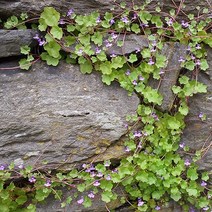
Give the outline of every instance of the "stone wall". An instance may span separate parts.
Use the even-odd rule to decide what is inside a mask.
[[[17,70],[17,59],[20,55],[20,46],[27,44],[33,46],[33,37],[37,31],[31,30],[0,30],[1,49],[0,56],[0,115],[1,119],[0,126],[0,163],[8,164],[13,161],[16,165],[29,164],[35,165],[41,169],[70,169],[74,166],[80,166],[83,162],[100,161],[107,159],[118,160],[126,156],[122,141],[126,133],[125,122],[125,114],[134,114],[140,99],[134,94],[130,96],[114,82],[111,86],[102,85],[100,74],[83,75],[79,71],[79,67],[61,62],[58,67],[50,67],[41,62],[36,63],[28,72]],[[190,112],[186,119],[186,127],[182,136],[182,142],[196,150],[205,149],[203,158],[199,161],[200,169],[211,171],[212,152],[210,147],[212,140],[212,50],[208,48],[208,55],[207,59],[210,67],[207,73],[200,73],[198,77],[203,82],[208,85],[208,93],[195,96],[189,100]],[[42,1],[16,1],[0,1],[0,14],[3,18],[26,11],[32,16],[39,14],[44,6],[52,6],[65,13],[68,8],[72,8],[78,13],[84,14],[97,9],[102,13],[111,7],[113,0],[103,1],[99,0],[77,1],[56,1],[52,0]],[[177,82],[181,69],[178,57],[186,54],[186,47],[176,42],[174,46],[167,42],[162,51],[168,57],[168,63],[160,89],[161,93],[166,97],[162,105],[159,109],[163,111],[167,111],[175,99],[170,88]],[[127,36],[125,44],[125,52],[131,53],[137,45],[143,49],[146,45],[145,37],[139,36]],[[40,205],[37,211],[60,211],[58,201],[52,202],[51,197],[45,205]],[[195,7],[208,5],[209,1],[195,1],[187,1],[187,6],[183,11],[197,13]],[[155,2],[159,2],[167,11],[172,5],[171,0],[152,1],[151,7],[155,7]],[[105,207],[97,200],[92,209],[94,211],[105,211]],[[90,209],[82,209],[77,205],[68,206],[67,211],[92,211]],[[207,121],[201,121],[198,116],[201,112],[207,115]],[[178,207],[172,205],[170,211],[181,211]],[[120,206],[120,202],[115,202],[110,208],[116,208]],[[121,52],[116,45],[112,51]],[[49,161],[48,165],[42,165],[45,160]],[[150,85],[155,86],[154,80]],[[1,68],[8,68],[8,70],[1,70]],[[71,191],[64,191],[69,195]],[[179,5],[179,0],[175,3]],[[126,2],[130,4],[131,0]]]

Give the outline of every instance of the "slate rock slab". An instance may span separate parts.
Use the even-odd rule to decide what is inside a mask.
[[[0,115],[1,119],[0,126],[0,159],[1,163],[8,164],[14,160],[18,166],[20,163],[41,164],[41,161],[48,160],[50,168],[55,168],[56,165],[62,165],[66,162],[66,167],[72,164],[78,164],[87,159],[105,152],[110,145],[114,146],[121,136],[127,132],[124,126],[126,114],[134,114],[140,100],[134,95],[130,98],[127,93],[115,83],[111,86],[107,86],[102,84],[99,74],[84,75],[80,73],[78,66],[69,65],[62,62],[58,67],[50,67],[41,62],[34,65],[32,70],[28,72],[14,71],[16,70],[0,72]],[[114,152],[114,159],[123,152]],[[5,64],[0,64],[0,67],[5,66]],[[8,64],[8,67],[14,65]]]
[[[26,45],[32,46],[36,44],[36,42],[32,40],[36,33],[36,30],[32,30],[28,29],[26,30],[0,30],[0,37],[1,45],[0,58],[3,58],[11,56],[15,56],[20,55],[20,47]]]

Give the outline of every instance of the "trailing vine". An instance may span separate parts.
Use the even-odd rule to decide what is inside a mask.
[[[180,142],[180,137],[185,126],[184,119],[189,112],[188,99],[197,93],[207,93],[207,87],[192,76],[198,76],[199,71],[206,71],[209,67],[206,59],[207,53],[204,47],[206,45],[212,46],[212,36],[209,28],[211,21],[206,8],[196,17],[192,14],[186,15],[187,20],[179,22],[178,17],[179,10],[172,9],[163,19],[159,14],[163,12],[157,6],[153,12],[146,11],[147,3],[141,6],[133,5],[130,9],[123,3],[118,5],[122,11],[115,17],[112,12],[106,12],[103,16],[96,12],[86,15],[77,15],[71,8],[64,16],[51,7],[45,7],[39,18],[38,24],[32,24],[31,28],[40,30],[34,38],[37,42],[37,48],[32,51],[30,47],[26,46],[21,47],[21,53],[26,56],[19,61],[20,69],[28,70],[33,63],[41,59],[45,61],[48,65],[57,66],[62,58],[68,63],[79,64],[81,73],[88,74],[98,70],[102,75],[102,81],[108,85],[115,81],[119,82],[120,86],[131,94],[135,92],[142,100],[138,107],[135,115],[126,118],[129,122],[136,123],[136,129],[131,125],[127,126],[127,132],[125,145],[128,156],[122,159],[117,167],[112,166],[110,160],[100,163],[83,164],[82,169],[77,169],[64,173],[59,172],[54,174],[50,171],[42,172],[31,166],[23,167],[17,167],[13,164],[0,166],[0,201],[1,211],[36,211],[36,204],[46,199],[50,194],[54,194],[56,198],[61,200],[61,208],[73,202],[71,195],[64,200],[60,186],[66,186],[75,192],[75,201],[85,207],[90,207],[96,195],[100,193],[102,201],[108,203],[118,198],[123,204],[127,202],[137,211],[152,211],[159,210],[173,199],[182,206],[184,211],[188,211],[192,208],[208,211],[212,210],[210,201],[212,193],[208,186],[209,175],[205,172],[198,172],[198,166],[194,163],[202,157],[200,151],[192,158],[185,159],[178,153],[179,149],[186,152],[190,149]],[[151,78],[161,81],[167,64],[167,57],[161,52],[166,41],[177,42],[187,47],[187,53],[185,57],[179,57],[182,69],[186,70],[188,74],[180,76],[178,82],[172,89],[178,101],[169,111],[163,112],[158,109],[163,101],[163,96],[148,84]],[[114,46],[120,49],[124,45],[126,37],[131,34],[142,35],[147,41],[147,46],[141,49],[137,48],[132,53],[116,53],[111,50]],[[27,14],[22,14],[20,18],[12,16],[4,24],[5,29],[16,28],[26,29]],[[123,196],[117,195],[115,189],[119,185],[123,190]],[[205,113],[199,115],[202,120],[206,119]],[[20,186],[18,182],[21,178],[24,182]]]

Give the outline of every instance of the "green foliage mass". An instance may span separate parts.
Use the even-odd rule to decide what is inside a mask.
[[[206,71],[209,67],[205,58],[207,55],[203,44],[212,46],[212,35],[207,29],[210,22],[209,18],[202,19],[191,14],[188,15],[189,21],[186,26],[176,20],[176,13],[173,8],[170,12],[170,16],[165,17],[165,21],[158,15],[148,12],[145,8],[147,4],[140,6],[134,5],[132,9],[121,3],[122,12],[114,17],[113,13],[107,12],[101,16],[96,12],[83,16],[74,14],[67,16],[63,16],[52,7],[46,7],[40,16],[38,28],[42,33],[45,42],[40,44],[41,38],[37,39],[42,49],[41,55],[34,55],[26,45],[22,47],[20,52],[27,57],[20,60],[20,68],[28,70],[35,59],[42,59],[49,65],[55,66],[59,64],[60,59],[65,59],[67,63],[79,64],[81,73],[88,74],[98,70],[102,75],[102,81],[108,85],[115,81],[131,94],[135,92],[139,95],[143,103],[139,105],[135,115],[127,117],[127,121],[138,124],[139,130],[135,132],[134,127],[129,127],[125,143],[128,152],[126,157],[121,160],[119,165],[114,169],[109,161],[97,164],[86,164],[81,171],[76,169],[65,173],[59,172],[55,175],[50,172],[41,174],[35,167],[26,167],[18,170],[13,164],[8,167],[1,167],[0,174],[0,204],[2,212],[17,211],[24,211],[31,212],[36,211],[36,204],[43,201],[51,194],[61,201],[61,208],[75,200],[85,207],[90,207],[94,198],[90,196],[99,194],[101,200],[106,203],[119,199],[122,203],[130,202],[135,211],[154,211],[160,207],[165,206],[172,200],[176,201],[182,206],[184,211],[188,211],[190,206],[200,209],[211,210],[210,199],[212,192],[208,189],[207,184],[209,177],[207,173],[200,174],[194,158],[201,157],[202,152],[197,152],[195,157],[184,160],[178,152],[180,137],[185,126],[184,119],[189,111],[187,98],[199,93],[206,93],[208,89],[205,85],[189,76],[201,70]],[[160,71],[167,67],[167,59],[162,52],[163,44],[168,38],[170,42],[179,42],[191,48],[186,57],[182,61],[181,65],[189,74],[180,76],[178,84],[171,89],[180,103],[173,105],[171,110],[163,113],[155,108],[163,103],[163,97],[157,90],[150,87],[148,83],[150,78],[161,80]],[[124,38],[130,33],[141,34],[148,39],[148,47],[136,50],[130,54],[114,55],[116,54],[107,55],[110,49],[114,44],[121,48],[124,44]],[[10,17],[4,25],[7,29],[25,25],[20,22],[28,17],[23,13],[19,19],[14,16]],[[59,187],[65,185],[76,189],[75,194],[64,199]],[[17,172],[19,177],[31,181],[22,186],[12,182],[17,176]],[[124,195],[116,195],[116,185],[122,186]],[[81,192],[89,192],[93,191],[91,195],[81,197]],[[182,147],[184,152],[189,151],[189,147]],[[162,10],[156,6],[156,10],[159,14]],[[89,173],[92,167],[94,174]],[[203,11],[207,16],[207,10]]]

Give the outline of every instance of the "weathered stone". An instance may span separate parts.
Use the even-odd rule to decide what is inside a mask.
[[[61,212],[65,211],[76,212],[107,212],[106,205],[108,209],[112,210],[122,205],[121,201],[120,203],[120,198],[125,195],[123,195],[123,190],[119,187],[118,187],[114,189],[114,192],[119,195],[118,196],[117,200],[111,202],[107,204],[101,200],[101,196],[100,194],[96,194],[94,199],[91,199],[93,203],[91,207],[87,208],[86,208],[82,205],[80,205],[76,202],[83,196],[87,196],[89,192],[84,192],[77,198],[75,198],[73,194],[77,193],[76,189],[67,190],[62,188],[63,192],[63,197],[66,197],[71,196],[73,200],[71,203],[64,208],[61,208],[61,201],[53,199],[55,198],[51,196],[43,203],[45,204],[38,204],[37,207],[36,211],[39,212]]]
[[[12,0],[8,1],[4,0],[1,0],[0,11],[1,17],[7,17],[13,15],[19,15],[23,12],[27,12],[30,17],[39,15],[38,14],[42,11],[45,6],[53,6],[57,10],[65,14],[68,10],[72,8],[78,14],[87,14],[93,11],[98,11],[102,14],[109,10],[115,5],[113,0],[104,0],[106,1],[100,0],[71,0],[73,1],[67,0],[58,1],[56,0],[44,0],[46,1],[40,0],[35,1],[27,0],[24,1],[20,0]],[[198,14],[199,11],[195,8],[198,6],[200,7],[200,11],[204,8],[210,8],[210,1],[206,0],[188,0],[183,3],[187,6],[181,10],[185,13],[179,12],[178,17],[182,15],[185,19],[185,14],[193,13],[194,14]],[[164,12],[168,12],[172,7],[177,11],[181,2],[180,0],[171,1],[169,0],[153,0],[147,8],[152,11],[159,4]],[[125,0],[127,7],[132,6],[132,0]],[[145,1],[135,0],[134,3],[138,5],[142,5]],[[115,9],[111,12],[116,13],[120,11],[120,7],[115,7]],[[122,0],[117,0],[116,3],[122,2]]]
[[[28,72],[9,70],[0,72],[0,100],[1,98],[0,113],[1,118],[0,127],[0,157],[1,163],[8,163],[21,158],[27,163],[39,165],[44,159],[48,161],[50,166],[54,167],[65,162],[67,168],[71,164],[79,164],[84,160],[104,153],[111,145],[115,148],[115,144],[126,131],[124,127],[125,119],[126,114],[133,114],[135,111],[139,102],[138,98],[134,95],[131,97],[115,83],[109,87],[102,83],[98,74],[84,75],[80,73],[78,67],[61,62],[57,68],[47,66],[43,63],[38,63],[34,65],[32,70]],[[112,158],[119,158],[124,149],[119,146],[116,152],[113,152]],[[100,160],[105,160],[102,156]],[[1,64],[0,67],[7,65]]]
[[[26,29],[28,30],[0,30],[0,37],[1,45],[0,58],[12,56],[16,56],[21,54],[20,51],[20,47],[25,45],[29,45],[31,46],[36,44],[36,42],[33,42],[33,38],[37,32],[34,30]]]
[[[189,115],[185,118],[186,126],[182,136],[182,141],[192,149],[195,150],[202,150],[202,158],[198,162],[200,169],[204,169],[212,172],[211,160],[212,162],[212,82],[209,76],[211,76],[212,72],[212,65],[210,61],[209,62],[210,67],[208,71],[209,75],[202,72],[198,74],[198,80],[202,82],[208,86],[206,94],[198,94],[194,96],[189,99],[189,104],[190,110]],[[205,121],[201,121],[199,117],[200,112],[204,114],[208,117]],[[212,51],[210,48],[210,56]]]
[[[185,57],[186,55],[186,46],[183,45],[176,42],[176,43],[172,42],[168,43],[168,42],[164,44],[164,46],[162,50],[162,54],[166,56],[167,60],[167,64],[166,68],[160,70],[165,73],[161,74],[161,77],[160,81],[151,79],[149,85],[158,90],[162,95],[163,96],[163,100],[162,105],[158,106],[159,109],[163,111],[168,111],[173,107],[173,103],[175,99],[175,96],[172,91],[172,87],[177,84],[176,83],[178,79],[180,73],[181,67],[181,62],[179,62],[180,57]]]

